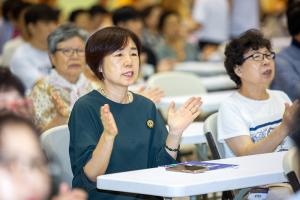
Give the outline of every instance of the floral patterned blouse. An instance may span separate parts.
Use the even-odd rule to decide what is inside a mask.
[[[78,98],[89,92],[93,89],[91,82],[82,74],[80,76],[78,80],[75,84],[68,82],[67,80],[57,73],[55,69],[51,71],[50,75],[38,81],[34,86],[29,96],[33,103],[34,113],[34,119],[37,126],[44,131],[56,116],[60,115],[65,118],[68,119],[73,106]],[[57,97],[55,103],[52,98]],[[59,101],[59,106],[57,105]]]

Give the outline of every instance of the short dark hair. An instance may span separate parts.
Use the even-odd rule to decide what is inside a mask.
[[[165,24],[166,19],[171,15],[174,15],[179,16],[179,14],[177,12],[168,10],[166,11],[165,11],[161,14],[158,25],[158,30],[161,31],[162,31]]]
[[[109,14],[109,12],[103,7],[99,5],[93,5],[88,11],[92,17],[98,14],[102,15],[103,14]]]
[[[18,20],[18,17],[19,19],[21,13],[30,6],[33,4],[26,2],[21,2],[19,3],[14,5],[12,9],[12,16],[14,20]]]
[[[116,25],[117,25],[122,22],[126,22],[130,20],[142,19],[141,18],[140,13],[132,7],[128,6],[124,6],[124,7],[119,8],[114,11],[113,10],[112,16],[113,24]]]
[[[158,8],[162,9],[160,5],[158,4],[152,4],[154,5],[150,5],[144,8],[141,12],[141,16],[144,22],[145,26],[147,26],[147,24],[145,22],[146,18],[150,16],[154,9],[155,10],[157,8]]]
[[[288,4],[288,7],[286,12],[287,18],[287,23],[289,32],[291,36],[294,36],[300,33],[300,1],[293,1],[292,3]]]
[[[268,39],[264,38],[263,34],[258,30],[254,29],[251,29],[243,33],[238,37],[232,40],[226,45],[225,52],[225,59],[224,63],[227,73],[230,77],[237,85],[239,87],[241,86],[241,82],[240,78],[236,75],[234,71],[236,67],[243,64],[244,60],[243,61],[244,55],[245,53],[252,49],[254,50],[258,50],[260,48],[267,48],[270,52],[272,48],[270,42]]]
[[[39,21],[53,21],[57,22],[59,17],[60,11],[57,9],[52,8],[49,6],[45,4],[34,4],[28,8],[25,14],[25,22],[26,26],[31,23],[35,24]]]
[[[141,12],[142,19],[143,18],[147,18],[155,8],[161,8],[159,4],[152,4],[154,5],[150,5],[144,8]]]
[[[123,47],[127,44],[129,38],[131,38],[135,44],[137,48],[138,54],[140,56],[141,49],[141,45],[140,41],[136,35],[132,32],[130,30],[119,27],[107,27],[102,29],[101,29],[96,32],[90,36],[87,42],[85,50],[86,61],[88,65],[97,77],[101,80],[103,80],[103,75],[101,71],[100,73],[99,67],[102,65],[104,57],[114,52]]]
[[[88,14],[88,15],[90,14],[88,10],[80,9],[75,9],[77,10],[73,10],[70,14],[68,20],[70,22],[75,22],[77,17],[81,14]]]
[[[6,92],[10,91],[15,90],[22,96],[24,97],[25,95],[25,88],[23,84],[20,79],[13,74],[11,72],[9,69],[10,68],[0,67],[0,92]]]
[[[9,20],[10,14],[14,15],[14,11],[13,11],[15,7],[20,5],[22,3],[21,0],[4,0],[3,2],[2,0],[2,5],[1,10],[3,18],[7,21]]]

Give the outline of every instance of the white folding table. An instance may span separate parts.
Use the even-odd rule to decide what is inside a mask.
[[[195,73],[196,74],[200,76],[213,76],[221,74],[226,74],[226,70],[223,62],[196,62],[190,61],[192,62],[187,62],[177,63],[174,68],[174,71],[178,71]]]
[[[224,99],[232,94],[235,90],[228,90],[224,91],[214,92],[203,94],[199,94],[184,96],[176,96],[166,97],[162,98],[162,99],[158,106],[160,108],[167,108],[172,101],[174,101],[177,107],[178,106],[183,105],[189,98],[193,96],[200,97],[202,98],[203,103],[201,107],[202,111],[206,113],[211,112],[216,112],[218,109],[220,104]]]
[[[239,165],[237,167],[220,169],[197,174],[193,174],[177,172],[166,171],[164,167],[155,168],[133,171],[97,176],[97,188],[100,189],[143,194],[159,196],[168,198],[177,197],[191,196],[229,190],[245,188],[262,185],[285,182],[288,181],[284,174],[282,165],[283,157],[286,152],[277,152],[275,153],[261,154],[249,156],[239,157],[210,161],[211,162],[233,164]]]

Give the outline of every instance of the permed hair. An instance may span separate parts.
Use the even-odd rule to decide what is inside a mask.
[[[255,29],[251,29],[243,33],[238,37],[232,40],[226,45],[225,52],[225,59],[224,63],[227,73],[230,77],[236,84],[238,88],[241,86],[241,81],[239,77],[234,72],[235,68],[243,64],[244,60],[243,60],[245,52],[246,54],[250,49],[257,50],[261,48],[267,48],[270,52],[271,50],[271,44],[269,40],[265,38],[264,37],[260,31]]]

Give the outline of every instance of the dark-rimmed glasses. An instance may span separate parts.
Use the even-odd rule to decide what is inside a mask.
[[[275,52],[270,52],[265,54],[263,53],[257,52],[253,54],[244,58],[243,57],[243,62],[248,59],[251,58],[253,59],[251,60],[258,61],[263,61],[265,57],[266,58],[269,60],[275,59]]]
[[[83,57],[85,54],[85,50],[83,49],[73,48],[75,49],[71,48],[57,48],[56,51],[61,51],[65,56],[70,57],[74,54],[75,51],[77,55],[81,57]]]

